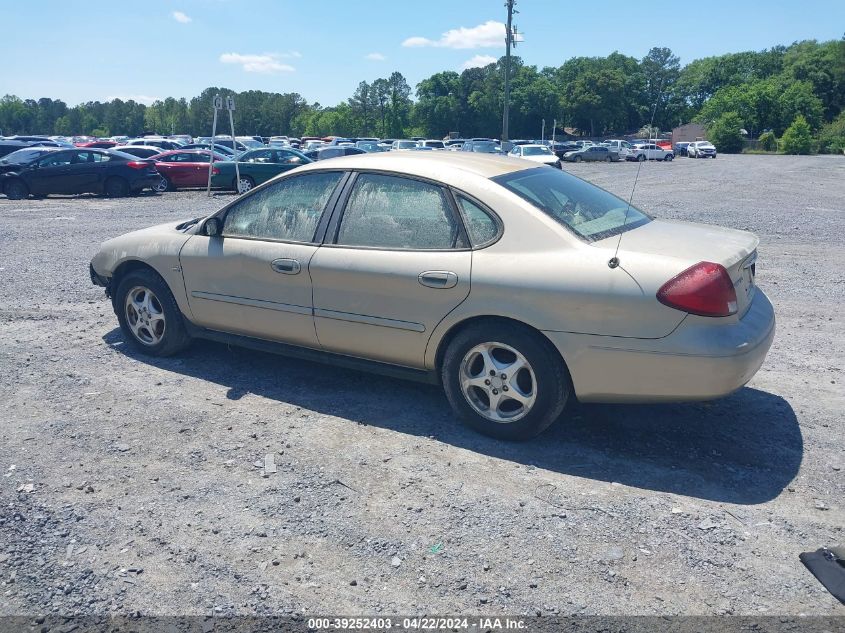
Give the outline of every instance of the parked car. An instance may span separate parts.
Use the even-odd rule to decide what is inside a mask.
[[[213,147],[214,151],[225,156],[233,157],[239,153],[227,146],[215,143],[212,147],[211,143],[193,143],[182,146],[180,149],[211,149]]]
[[[461,151],[468,152],[495,154],[501,154],[501,148],[497,145],[495,141],[487,139],[480,140],[470,140],[465,142],[461,147]]]
[[[265,145],[260,138],[243,136],[241,137],[236,137],[237,141],[244,145],[245,149],[255,149],[265,147]]]
[[[461,151],[462,145],[466,142],[465,139],[456,138],[454,139],[450,139],[443,142],[447,150],[456,151]]]
[[[419,144],[420,147],[427,147],[438,150],[444,150],[446,147],[442,140],[432,139],[425,139],[427,140],[420,141]]]
[[[667,150],[653,143],[645,142],[638,142],[633,144],[630,153],[626,156],[626,160],[633,161],[655,160],[660,161],[672,161],[674,158],[674,154],[671,150]]]
[[[123,153],[132,155],[142,159],[151,158],[162,153],[162,149],[160,147],[144,146],[120,146],[119,150]]]
[[[192,187],[206,187],[208,183],[209,169],[209,163],[211,159],[211,150],[181,150],[170,151],[151,157],[155,162],[155,166],[161,177],[157,185],[157,191],[174,191],[179,188]],[[215,152],[214,157],[215,162],[228,160],[228,157]]]
[[[152,146],[159,147],[167,151],[179,149],[183,146],[179,142],[172,140],[160,138],[137,138],[127,141],[124,145],[130,146],[134,145],[145,146]],[[117,146],[119,148],[124,146]]]
[[[308,157],[292,149],[270,148],[248,150],[237,158],[238,173],[235,169],[235,161],[229,160],[215,163],[212,170],[211,186],[244,193],[281,173],[312,162]],[[239,175],[239,181],[235,175]]]
[[[610,162],[619,160],[619,156],[611,151],[609,147],[597,145],[589,145],[577,150],[565,153],[562,160],[569,162],[576,162],[601,161]]]
[[[708,141],[695,141],[697,142],[690,143],[687,148],[687,153],[689,157],[696,158],[711,158],[715,159],[717,155],[717,149]]]
[[[561,159],[567,152],[581,150],[581,146],[574,142],[570,141],[560,141],[553,144],[551,148],[554,153]]]
[[[560,160],[546,145],[528,144],[517,145],[512,148],[508,155],[515,158],[523,158],[531,161],[553,166],[560,168],[561,164]]]
[[[154,162],[112,150],[80,148],[71,149],[42,147],[29,148],[10,154],[0,161],[0,190],[10,199],[24,199],[30,195],[41,196],[56,194],[103,193],[110,197],[119,197],[148,188],[153,189],[160,180]]]
[[[626,159],[632,148],[632,145],[627,141],[620,139],[611,139],[604,142],[603,145],[605,145],[613,152],[617,154],[620,159]]]
[[[688,156],[687,147],[691,144],[688,142],[679,142],[674,144],[673,149],[676,156]]]
[[[416,141],[408,139],[401,139],[399,140],[394,140],[391,145],[391,149],[394,151],[399,150],[407,150],[418,147],[418,143]]]
[[[368,153],[362,149],[352,146],[325,146],[312,151],[304,153],[305,156],[314,161],[320,161],[345,156]]]
[[[753,277],[758,239],[752,233],[698,224],[654,219],[615,196],[564,171],[503,157],[409,151],[401,154],[369,154],[307,165],[264,184],[205,218],[167,223],[106,241],[90,262],[91,282],[106,289],[126,341],[142,354],[162,356],[178,353],[195,338],[204,338],[442,384],[453,410],[477,430],[504,439],[527,438],[542,431],[562,415],[570,397],[583,402],[628,402],[704,400],[725,396],[747,383],[763,363],[774,336],[774,310]]]
[[[0,158],[22,149],[30,147],[36,144],[27,141],[11,140],[4,139],[0,141]]]
[[[215,145],[222,145],[237,152],[241,152],[245,151],[249,148],[242,142],[238,140],[234,140],[230,138],[222,137],[217,137],[213,140]],[[204,142],[210,142],[209,140]]]
[[[386,151],[377,141],[367,140],[357,140],[354,146],[366,152],[381,152]]]
[[[103,140],[94,141],[83,143],[79,143],[74,146],[81,147],[103,149],[110,149],[115,147],[119,144],[115,141]]]

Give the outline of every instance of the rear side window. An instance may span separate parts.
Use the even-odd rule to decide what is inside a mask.
[[[476,204],[461,196],[457,196],[458,203],[461,210],[464,215],[466,228],[473,246],[478,246],[486,244],[494,239],[498,233],[498,228],[495,220],[485,211]]]
[[[416,249],[448,249],[456,247],[459,239],[460,231],[441,187],[432,184],[401,177],[377,174],[363,174],[358,177],[348,200],[338,232],[337,243],[342,245],[381,248]]]
[[[224,237],[246,237],[259,239],[312,242],[318,224],[326,205],[343,174],[338,171],[304,175],[284,180],[262,189],[238,202],[226,214],[222,233]]]

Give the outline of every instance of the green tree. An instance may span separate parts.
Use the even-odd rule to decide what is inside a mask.
[[[742,127],[742,121],[737,113],[729,112],[722,115],[708,127],[708,137],[720,153],[737,153],[741,151],[744,143],[744,138],[741,131]]]
[[[785,131],[782,138],[782,145],[784,153],[791,154],[808,154],[812,152],[813,148],[813,141],[811,128],[804,116],[798,115],[791,125]]]
[[[765,131],[759,138],[760,148],[766,151],[776,151],[778,147],[777,139],[773,131]]]
[[[819,151],[825,153],[839,153],[845,150],[845,111],[843,111],[836,119],[822,128],[819,135]]]

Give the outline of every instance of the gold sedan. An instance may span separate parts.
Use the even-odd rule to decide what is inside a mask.
[[[211,339],[441,384],[455,411],[476,430],[501,438],[518,439],[538,434],[561,416],[569,397],[586,402],[680,401],[719,398],[743,386],[761,366],[774,336],[774,310],[754,282],[757,238],[750,233],[711,226],[654,219],[615,196],[561,170],[513,158],[461,153],[396,152],[345,157],[302,166],[254,189],[209,217],[157,226],[107,241],[91,262],[91,281],[106,288],[126,339],[147,355],[173,355],[195,338]]]

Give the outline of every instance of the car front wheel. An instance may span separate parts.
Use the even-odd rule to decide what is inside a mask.
[[[174,354],[188,345],[190,341],[178,305],[164,280],[152,270],[141,270],[127,274],[119,283],[114,298],[114,307],[122,330],[127,339],[134,348],[142,353],[154,356],[166,356]]]
[[[455,412],[474,430],[499,439],[522,440],[536,436],[547,428],[559,417],[565,406],[570,392],[570,378],[563,362],[547,341],[531,330],[509,323],[488,322],[460,332],[450,344],[443,358],[442,379],[447,398]]]

